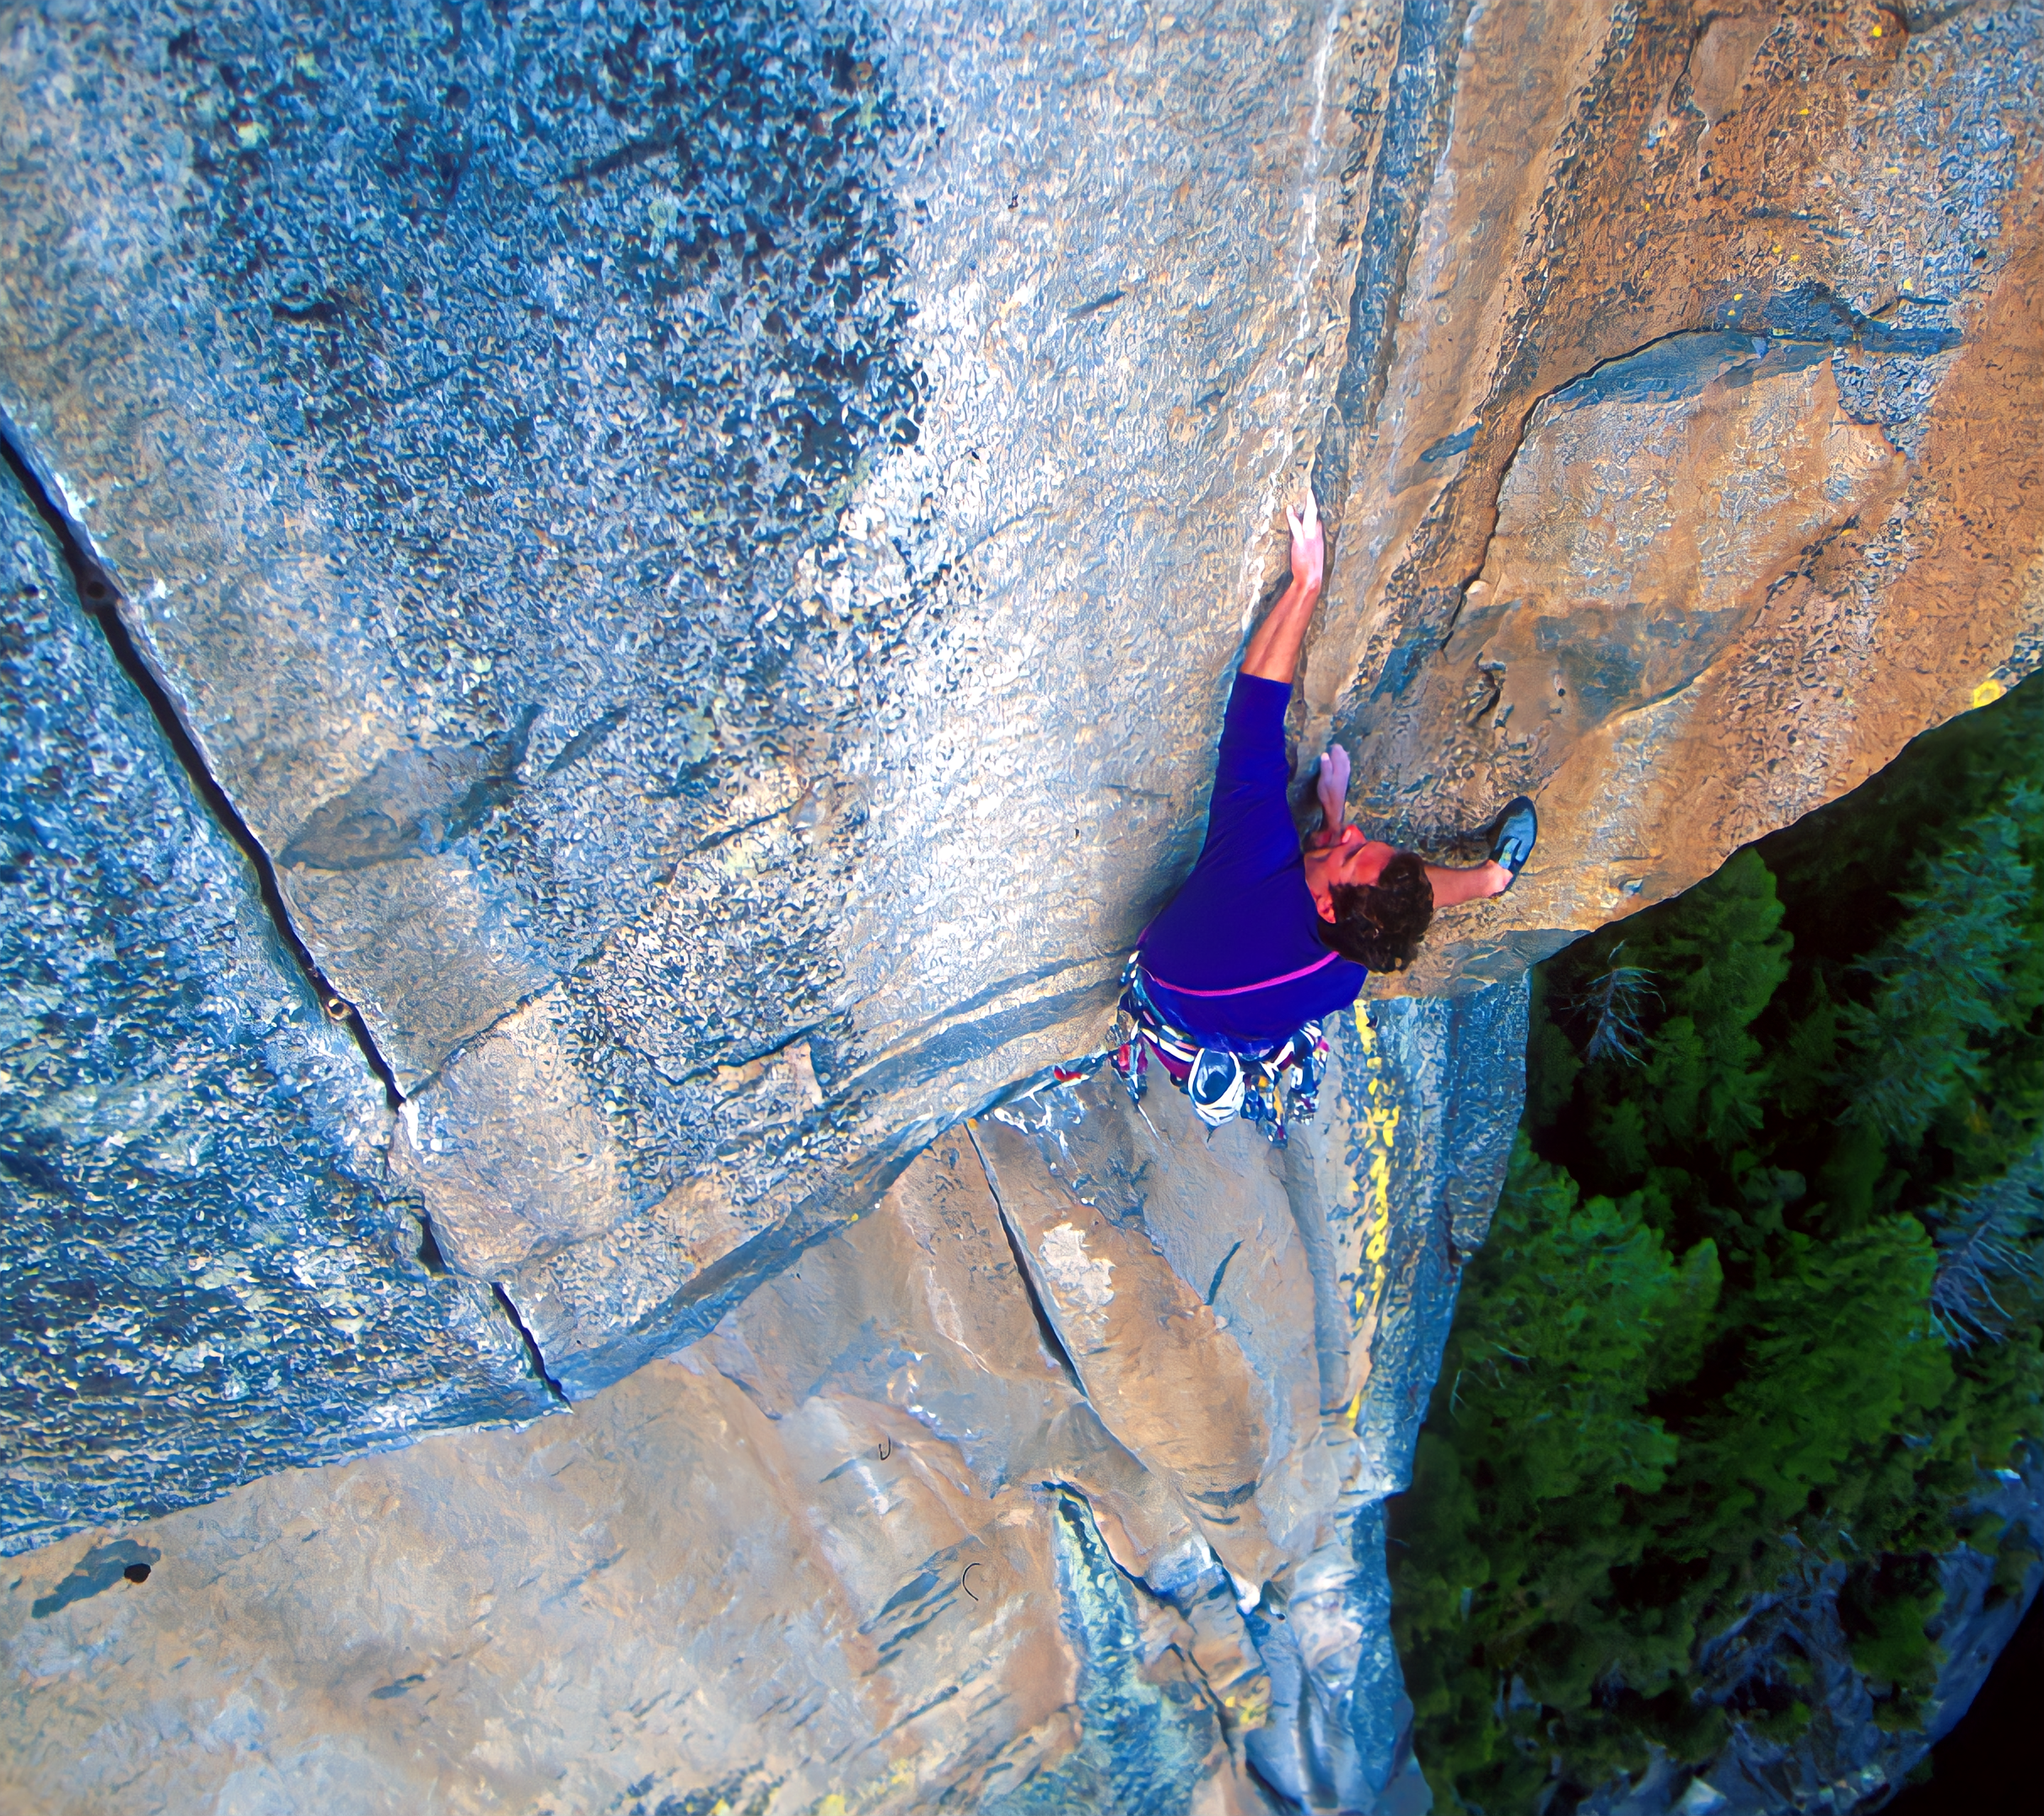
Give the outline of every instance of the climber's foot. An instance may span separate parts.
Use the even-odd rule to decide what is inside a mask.
[[[1514,797],[1487,828],[1490,863],[1505,873],[1497,893],[1508,889],[1533,852],[1537,837],[1537,817],[1533,802],[1525,796]]]

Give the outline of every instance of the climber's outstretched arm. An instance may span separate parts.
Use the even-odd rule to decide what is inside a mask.
[[[1324,540],[1315,500],[1310,488],[1303,508],[1287,512],[1291,534],[1292,581],[1284,594],[1253,633],[1241,665],[1241,673],[1289,685],[1294,680],[1299,654],[1321,589],[1325,559]]]

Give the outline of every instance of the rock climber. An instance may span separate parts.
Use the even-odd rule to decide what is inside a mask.
[[[1409,965],[1437,907],[1502,895],[1531,855],[1538,827],[1532,802],[1522,796],[1511,800],[1487,828],[1490,857],[1475,868],[1445,868],[1366,836],[1346,819],[1349,755],[1335,744],[1320,760],[1316,786],[1323,821],[1302,847],[1289,805],[1283,724],[1300,648],[1322,588],[1326,548],[1311,491],[1300,507],[1289,509],[1291,580],[1286,591],[1251,636],[1228,702],[1204,845],[1191,875],[1144,933],[1127,975],[1113,1063],[1138,1099],[1150,1047],[1211,1128],[1237,1115],[1261,1123],[1279,1143],[1289,1115],[1311,1113],[1326,1050],[1321,1021],[1356,1001],[1369,970],[1394,971]]]

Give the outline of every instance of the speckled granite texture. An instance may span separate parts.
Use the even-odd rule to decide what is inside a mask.
[[[17,1277],[67,1308],[88,1393],[21,1399],[22,1545],[83,1523],[179,1513],[40,1553],[17,1594],[58,1595],[73,1562],[105,1590],[24,1621],[19,1781],[84,1807],[131,1748],[92,1623],[153,1607],[108,1545],[248,1559],[245,1596],[284,1581],[299,1518],[354,1548],[305,1579],[320,1613],[156,1703],[155,1800],[519,1799],[794,1809],[833,1797],[1149,1808],[1167,1778],[1201,1809],[1406,1797],[1374,1507],[1399,1486],[1463,1254],[1481,1240],[1515,1105],[1524,967],[1574,934],[1679,889],[2036,662],[2044,428],[2009,402],[2044,382],[2036,9],[1436,1],[1088,7],[789,0],[685,7],[399,0],[379,7],[46,3],[0,8],[0,416],[134,654],[130,674],[80,633],[71,739],[148,703],[187,736],[222,878],[171,921],[240,929],[175,1011],[145,940],[78,974],[81,1013],[148,1037],[90,1050],[121,1111],[50,1110],[23,1047],[19,1189],[88,1167],[102,1199],[166,1208]],[[1542,851],[1506,903],[1444,914],[1423,966],[1345,1033],[1344,1098],[1279,1173],[1217,1140],[1177,1211],[1122,1180],[1062,1209],[1059,1141],[1161,1172],[1183,1148],[1084,1080],[1023,1096],[1100,1046],[1123,953],[1191,862],[1230,664],[1284,561],[1282,503],[1310,474],[1328,506],[1332,562],[1291,722],[1304,751],[1347,740],[1367,825],[1444,854],[1515,790],[1541,797]],[[958,1368],[1035,1382],[1039,1339],[1073,1378],[946,1425],[884,1358],[934,1355],[967,1316],[951,1286],[863,1321],[885,1275],[843,1258],[898,1222],[971,1123],[1012,1333]],[[735,1523],[778,1532],[864,1439],[801,1437],[843,1370],[949,1484],[911,1531],[823,1543],[815,1577],[776,1578]],[[589,1445],[612,1501],[687,1509],[621,1541],[654,1627],[521,1601],[532,1648],[446,1704],[435,1683],[526,1545],[549,1594],[608,1606],[600,1525],[530,1486]],[[219,1207],[171,1190],[144,1094],[188,1015],[240,1085]],[[1001,1647],[939,1629],[970,1601],[929,1559],[989,1529],[1031,1560]],[[583,1409],[568,1420],[224,1490],[449,1423],[527,1418],[557,1404],[536,1367]],[[632,1440],[707,1394],[758,1449],[704,1477],[691,1437],[636,1459]],[[43,928],[125,924],[116,869],[151,849],[148,807],[136,819]],[[129,1265],[205,1283],[192,1334],[120,1311]],[[986,1705],[886,1626],[907,1608],[988,1665]],[[745,1571],[758,1629],[711,1620],[696,1568]],[[376,1587],[459,1555],[467,1574],[406,1613]],[[839,1726],[812,1743],[770,1659],[809,1673]],[[754,1375],[809,1339],[782,1318],[846,1335],[768,1394]],[[619,1665],[527,1733],[575,1657]],[[422,1728],[362,1772],[374,1721],[431,1709]],[[1195,1576],[1154,1578],[1142,1532],[1179,1534]],[[1078,1451],[1113,1457],[1127,1517],[1078,1477]],[[842,1303],[786,1299],[830,1255]],[[1248,1256],[1260,1310],[1218,1309]]]
[[[1404,1480],[1450,1313],[1457,1194],[1494,1194],[1518,1116],[1516,1094],[1450,1115],[1459,1185],[1409,1136],[1444,1078],[1474,1061],[1505,1077],[1525,1036],[1524,991],[1504,987],[1448,1003],[1380,1003],[1341,1029],[1321,1116],[1279,1153],[1241,1125],[1207,1141],[1175,1092],[1132,1106],[1110,1072],[1046,1087],[949,1131],[910,1165],[873,1212],[814,1245],[698,1341],[523,1432],[445,1434],[364,1462],[271,1476],[202,1507],[35,1551],[0,1596],[0,1647],[11,1666],[0,1783],[40,1808],[90,1808],[117,1764],[148,1755],[125,1795],[140,1808],[483,1808],[811,1809],[1167,1812],[1361,1809],[1412,1775],[1388,1623],[1381,1495]]]
[[[0,478],[0,1343],[8,1359],[0,1403],[0,1548],[15,1552],[88,1524],[161,1512],[266,1472],[400,1441],[420,1429],[532,1418],[550,1403],[518,1331],[485,1287],[422,1265],[422,1227],[401,1195],[380,1188],[390,1118],[381,1088],[277,941],[248,862],[196,795],[149,710],[80,607],[57,548],[10,476]]]

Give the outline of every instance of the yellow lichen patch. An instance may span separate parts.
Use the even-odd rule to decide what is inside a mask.
[[[1972,691],[1970,701],[1971,707],[1977,708],[1989,705],[2002,697],[2005,690],[2002,682],[1991,676],[1980,683]]]
[[[1224,1705],[1239,1730],[1248,1731],[1267,1726],[1271,1714],[1271,1705],[1267,1691],[1261,1687],[1240,1696],[1231,1695],[1224,1698]]]
[[[1365,1231],[1363,1261],[1351,1311],[1358,1326],[1379,1303],[1386,1280],[1390,1219],[1391,1158],[1401,1109],[1394,1101],[1365,1006],[1359,1002],[1355,1007],[1355,1020],[1364,1058],[1363,1104],[1358,1120],[1359,1132],[1369,1157],[1364,1180]]]

